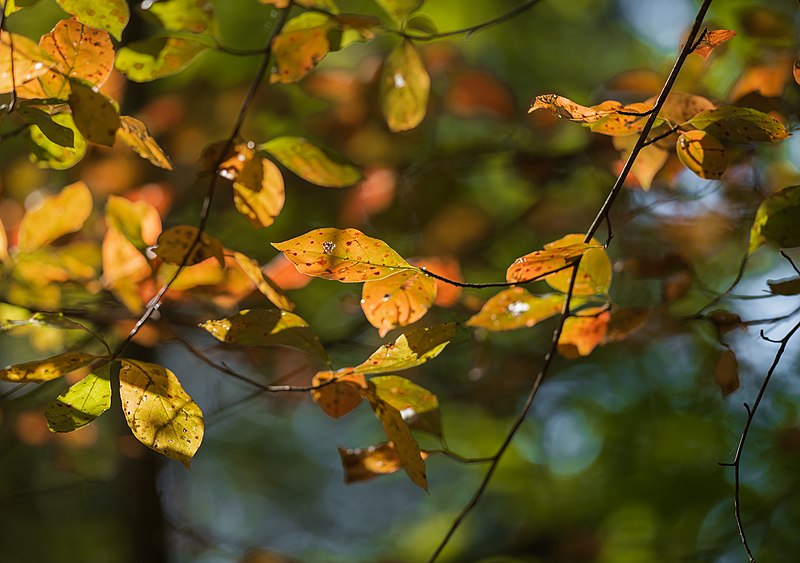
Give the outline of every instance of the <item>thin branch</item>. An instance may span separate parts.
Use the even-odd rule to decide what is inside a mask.
[[[476,464],[493,462],[495,458],[494,456],[475,458],[464,457],[448,449],[435,449],[433,450],[424,450],[428,454],[438,454],[443,455],[460,463],[465,464]]]
[[[465,288],[484,288],[509,287],[528,284],[542,279],[552,274],[566,270],[572,267],[575,264],[571,262],[558,268],[546,272],[526,280],[511,282],[494,282],[480,283],[462,282],[450,279],[430,271],[426,268],[421,268],[421,271],[428,276],[454,286]]]
[[[782,249],[781,248],[780,253],[783,258],[787,260],[797,274],[800,275],[800,270],[791,257]]]
[[[672,127],[668,130],[654,137],[647,140],[642,146],[645,147],[657,142],[673,134],[681,129],[682,125],[677,125]]]

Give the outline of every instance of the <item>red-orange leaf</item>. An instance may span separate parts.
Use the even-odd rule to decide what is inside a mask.
[[[595,347],[605,342],[608,324],[611,317],[610,312],[599,307],[585,309],[579,312],[577,316],[566,318],[561,336],[558,343],[558,350],[564,357],[571,358],[589,355]]]

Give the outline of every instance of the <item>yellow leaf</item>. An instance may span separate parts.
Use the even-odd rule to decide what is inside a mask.
[[[172,170],[173,166],[169,158],[148,131],[144,123],[136,119],[129,116],[120,116],[120,126],[117,132],[117,139],[129,146],[135,152],[140,156],[160,168],[168,170]]]
[[[121,196],[109,195],[106,206],[105,219],[109,227],[113,227],[120,231],[134,246],[140,250],[155,243],[161,231],[161,220],[157,209],[145,200],[141,200],[134,202]]]
[[[203,416],[201,410],[184,390],[174,373],[161,366],[136,360],[122,359],[120,363],[120,397],[125,418],[135,437],[146,446],[166,456],[179,461],[188,468],[191,460],[200,446],[204,432]]]
[[[117,40],[121,39],[122,32],[127,24],[130,16],[128,5],[125,0],[56,0],[60,7],[68,13],[73,15],[84,24],[93,28],[104,29],[113,35]]]
[[[157,245],[154,250],[155,254],[165,262],[169,264],[192,266],[212,257],[216,258],[220,266],[224,269],[224,249],[220,241],[204,232],[198,237],[198,228],[188,225],[179,225],[164,231],[158,239]]]
[[[303,179],[317,186],[339,188],[349,186],[354,184],[362,179],[362,174],[356,167],[345,161],[338,155],[323,149],[300,137],[277,137],[261,145],[258,148],[264,150],[272,155],[281,163]]]
[[[236,263],[245,275],[255,284],[256,288],[272,302],[276,306],[280,309],[288,311],[294,311],[295,305],[271,279],[265,275],[263,271],[256,261],[241,253],[234,252],[233,256]]]
[[[398,326],[408,326],[423,317],[433,304],[436,296],[437,288],[436,281],[420,271],[407,270],[392,275],[381,280],[365,282],[362,291],[361,306],[369,322],[378,329],[381,337],[385,336],[390,330]]]
[[[589,125],[590,128],[593,132],[613,136],[623,136],[641,132],[649,117],[647,113],[653,108],[652,104],[645,102],[639,102],[622,107],[607,115],[601,117]],[[658,126],[664,119],[659,118],[654,122],[654,126]]]
[[[31,382],[40,383],[52,380],[67,374],[89,364],[97,358],[95,355],[81,352],[68,352],[47,359],[12,365],[0,371],[0,380],[12,382]]]
[[[312,380],[312,385],[318,386],[335,379],[336,380],[310,392],[314,401],[318,403],[325,413],[334,418],[340,418],[355,409],[361,403],[363,390],[366,389],[366,381],[362,373],[353,373],[352,367],[339,372],[325,371],[317,373]]]
[[[46,52],[29,39],[23,36],[0,30],[0,94],[11,92],[25,84],[45,74],[54,64]],[[13,44],[13,77],[11,72],[12,64],[12,42]]]
[[[233,186],[233,198],[236,207],[250,222],[255,228],[263,228],[272,224],[282,209],[285,201],[284,184],[282,176],[277,166],[269,160],[260,158],[250,158],[244,165]]]
[[[406,39],[393,49],[384,62],[380,80],[379,98],[381,110],[390,130],[396,132],[409,130],[415,128],[425,117],[430,89],[430,79],[424,64],[412,42]]]
[[[578,271],[573,290],[573,295],[583,296],[588,295],[607,294],[610,287],[612,276],[612,268],[610,259],[606,251],[595,238],[589,242],[590,246],[583,255]],[[544,278],[548,285],[555,289],[564,293],[568,292],[572,274],[572,270],[564,270]],[[584,235],[580,234],[571,234],[545,245],[545,250],[556,250],[562,248],[571,248],[582,243]]]
[[[78,182],[65,187],[58,195],[45,197],[40,205],[25,214],[20,224],[18,240],[18,249],[23,252],[29,252],[49,243],[64,235],[80,230],[90,215],[93,207],[91,194],[87,186],[82,182]]]
[[[569,266],[595,245],[580,242],[566,246],[549,248],[527,254],[517,259],[507,270],[506,278],[508,282],[522,283],[544,277],[549,273],[559,271],[563,269],[569,270]]]
[[[720,179],[727,168],[728,162],[725,147],[712,135],[702,130],[694,130],[683,133],[676,142],[676,152],[681,163],[698,176],[705,179]]]
[[[562,311],[565,295],[555,294],[540,296],[531,294],[522,287],[514,287],[503,291],[489,299],[483,306],[479,312],[467,321],[467,326],[480,327],[492,331],[505,331],[534,326],[536,324]]]
[[[621,103],[609,100],[598,105],[590,107],[584,106],[562,96],[554,94],[537,95],[528,113],[538,110],[543,109],[569,120],[582,123],[592,123],[605,116],[612,114],[618,109],[622,107]]]
[[[352,369],[356,372],[368,375],[388,373],[412,368],[423,364],[439,355],[455,336],[456,325],[452,322],[432,326],[412,329],[401,335],[392,343],[384,345],[374,352],[366,361]]]

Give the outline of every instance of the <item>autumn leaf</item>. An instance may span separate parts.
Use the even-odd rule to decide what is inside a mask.
[[[303,179],[313,184],[324,187],[340,188],[352,185],[362,179],[362,174],[356,167],[345,161],[342,157],[315,145],[304,138],[284,136],[272,139],[257,148],[263,150],[275,157],[278,161]]]
[[[147,82],[179,73],[190,64],[205,51],[207,47],[198,41],[175,37],[157,37],[128,43],[117,52],[115,67],[133,82]]]
[[[140,282],[150,276],[151,268],[147,259],[125,236],[122,232],[112,225],[107,231],[102,243],[102,282],[125,306],[128,310],[135,314],[139,314],[143,308],[142,298],[138,287]]]
[[[376,0],[377,4],[398,23],[404,22],[408,17],[422,6],[424,0]]]
[[[751,229],[748,253],[752,254],[767,241],[773,241],[785,248],[800,246],[800,233],[796,227],[800,221],[800,186],[789,186],[767,197],[759,206]]]
[[[728,160],[724,146],[712,135],[704,131],[692,130],[684,133],[677,139],[676,151],[681,163],[698,176],[705,179],[720,179],[727,168]]]
[[[740,385],[738,373],[738,362],[735,354],[731,349],[726,347],[719,356],[714,367],[714,378],[722,394],[723,399],[738,389]]]
[[[720,29],[720,30],[707,31],[702,35],[701,40],[692,52],[698,55],[703,59],[707,59],[712,50],[719,45],[732,39],[737,35],[736,31]]]
[[[649,117],[649,113],[653,108],[652,104],[645,102],[640,102],[618,108],[614,111],[606,115],[602,116],[588,124],[592,132],[613,136],[624,136],[641,132]],[[662,122],[662,118],[657,118],[653,125],[658,127]]]
[[[55,399],[49,402],[45,410],[49,429],[54,432],[70,432],[86,426],[111,407],[111,400],[110,366],[106,364],[88,375],[65,390]]]
[[[296,82],[303,78],[331,49],[329,35],[336,27],[336,22],[327,15],[313,12],[307,12],[291,19],[284,27],[280,34],[275,37],[272,42],[272,51],[275,57],[276,67],[270,77],[273,83],[279,82],[286,84]]]
[[[365,282],[362,291],[361,306],[370,324],[379,329],[379,333],[381,337],[385,336],[389,331],[398,326],[408,326],[423,317],[434,303],[437,288],[436,281],[419,270],[407,270],[392,275],[381,280]]]
[[[698,95],[681,92],[671,92],[667,97],[660,111],[660,116],[669,122],[676,125],[681,124],[689,120],[699,113],[717,108],[715,104],[706,98]],[[655,104],[657,98],[653,97],[645,101],[651,106]]]
[[[389,375],[373,377],[369,381],[369,390],[380,400],[390,405],[399,411],[403,419],[410,428],[426,431],[441,438],[441,420],[438,399],[433,393],[403,377]]]
[[[55,64],[46,51],[40,48],[36,43],[21,35],[12,34],[0,29],[0,61],[3,61],[4,68],[0,73],[0,94],[12,92],[17,88],[43,75]],[[7,71],[5,67],[10,67],[13,62],[13,73]]]
[[[95,360],[97,356],[82,352],[68,352],[45,359],[13,365],[0,370],[0,380],[18,383],[26,383],[31,382],[40,383],[52,380],[88,365]]]
[[[611,315],[608,311],[601,307],[582,309],[577,315],[571,316],[565,320],[562,332],[558,342],[558,350],[561,355],[569,359],[588,355],[599,345],[605,342],[607,330]]]
[[[706,131],[722,142],[742,143],[757,142],[775,142],[786,139],[789,135],[784,126],[771,116],[754,109],[734,106],[722,106],[715,109],[703,111],[692,118],[688,123],[699,129]]]
[[[349,283],[383,279],[401,271],[415,269],[384,242],[367,236],[355,229],[324,228],[315,230],[284,242],[271,244],[283,253],[297,268],[302,274]]]
[[[311,390],[311,395],[314,401],[319,404],[325,413],[334,418],[340,418],[358,407],[363,398],[363,391],[366,387],[366,381],[363,374],[355,373],[349,368],[338,372],[328,371],[318,372],[312,380],[312,385],[321,387]]]
[[[584,253],[579,266],[573,289],[573,295],[579,296],[598,295],[603,295],[607,294],[611,284],[612,274],[611,262],[605,249],[595,238],[589,242],[590,247]],[[569,290],[572,274],[572,270],[566,269],[548,276],[544,280],[553,288],[566,294]],[[544,246],[545,250],[556,250],[562,248],[570,248],[583,244],[584,234],[570,234]]]
[[[513,287],[499,293],[488,300],[477,314],[473,316],[466,322],[467,326],[484,328],[491,331],[507,331],[522,328],[531,327],[548,318],[561,312],[566,297],[560,294],[534,295],[520,287]]]
[[[429,327],[425,327],[412,329],[401,335],[392,343],[382,346],[361,364],[352,369],[356,372],[368,375],[383,374],[412,368],[418,366],[439,355],[454,337],[456,328],[455,323],[445,323]]]
[[[117,108],[102,94],[76,80],[70,80],[71,92],[69,96],[69,105],[72,111],[74,121],[78,129],[87,140],[94,143],[112,147],[116,138],[116,135],[121,123]]]
[[[135,202],[120,196],[110,195],[106,203],[105,220],[109,227],[114,227],[129,241],[138,249],[142,250],[156,243],[158,236],[161,231],[161,219],[157,209],[145,200],[140,200]]]
[[[569,271],[569,266],[586,253],[590,249],[597,246],[581,242],[573,244],[547,248],[527,254],[517,259],[508,269],[506,275],[507,282],[523,283],[546,276],[551,273],[562,270]]]
[[[294,303],[285,295],[279,286],[266,275],[256,261],[251,259],[242,253],[234,252],[233,255],[235,261],[247,278],[251,280],[258,290],[271,301],[274,305],[280,309],[288,311],[293,311],[295,307]]]
[[[159,236],[154,253],[166,263],[178,265],[182,264],[191,266],[212,257],[216,258],[220,266],[224,269],[224,249],[220,241],[204,232],[198,237],[198,228],[188,225],[179,225],[166,230]]]
[[[639,152],[633,164],[631,171],[634,176],[641,186],[643,190],[648,191],[652,186],[652,182],[656,175],[662,168],[669,158],[669,152],[654,143],[643,147]],[[612,137],[612,141],[615,148],[620,151],[620,155],[623,160],[627,160],[638,140],[638,135],[629,135],[627,136],[616,136]]]
[[[233,197],[236,208],[246,217],[255,228],[263,228],[272,224],[282,209],[285,201],[284,185],[283,178],[277,166],[269,160],[260,158],[252,158],[247,160],[233,185]]]
[[[73,141],[71,145],[65,145],[52,141],[36,123],[30,127],[30,134],[31,140],[37,147],[31,154],[31,158],[41,167],[47,167],[57,170],[69,169],[82,160],[87,150],[87,143],[83,136],[78,130],[71,113],[60,113],[52,116],[53,123],[71,131]]]
[[[159,365],[131,359],[121,359],[119,376],[120,384],[120,397],[125,418],[135,437],[146,446],[166,456],[179,461],[188,468],[191,460],[201,443],[204,432],[203,416],[201,410],[184,390],[174,373]]]
[[[213,3],[208,0],[161,0],[157,2],[149,3],[145,9],[145,13],[155,16],[164,29],[172,31],[186,31],[199,34],[207,30],[213,21]]]
[[[430,79],[421,57],[410,40],[405,40],[391,51],[384,62],[380,80],[379,98],[381,111],[390,130],[394,132],[406,131],[415,128],[425,117],[430,89]]]
[[[117,132],[117,139],[127,145],[140,156],[159,168],[168,170],[172,170],[173,166],[169,158],[148,131],[146,125],[142,122],[130,116],[120,116],[120,126]]]
[[[446,278],[456,282],[464,282],[464,280],[459,263],[455,258],[447,256],[416,258],[410,261],[412,265],[421,269]],[[452,307],[458,303],[463,291],[462,287],[448,283],[435,278],[436,284],[436,296],[434,301],[434,305],[445,308]]]
[[[22,107],[16,110],[17,114],[29,124],[36,125],[40,133],[49,141],[54,144],[62,147],[71,148],[75,148],[75,133],[73,129],[60,124],[54,120],[54,116],[34,107]]]
[[[82,182],[78,182],[65,187],[58,195],[45,197],[37,207],[27,212],[20,223],[18,239],[18,247],[21,252],[29,252],[54,241],[64,235],[75,232],[81,229],[91,213],[93,206],[91,194],[87,186]]]
[[[55,0],[63,10],[72,15],[80,22],[92,28],[105,30],[117,39],[121,39],[122,32],[127,24],[130,16],[128,5],[125,0]]]
[[[338,448],[344,473],[344,480],[346,484],[369,480],[382,475],[392,474],[402,469],[402,464],[392,443],[382,443],[367,448],[350,449]]]
[[[600,119],[613,113],[618,109],[622,108],[622,104],[616,101],[610,100],[597,105],[589,107],[581,105],[569,99],[559,95],[553,94],[543,94],[536,97],[529,110],[529,113],[539,110],[546,110],[560,117],[581,123],[592,123]]]

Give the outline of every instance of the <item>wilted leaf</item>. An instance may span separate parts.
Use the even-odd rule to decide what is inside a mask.
[[[173,167],[169,158],[148,131],[144,123],[136,119],[129,116],[120,116],[120,126],[117,132],[117,139],[129,146],[135,152],[140,156],[160,168],[172,171]]]
[[[751,254],[767,241],[773,241],[785,248],[800,246],[800,231],[797,227],[800,222],[800,186],[790,186],[771,195],[762,202],[757,211],[750,235],[749,252]]]
[[[188,31],[194,33],[201,33],[207,30],[213,19],[213,3],[209,0],[159,0],[158,2],[148,3],[146,13],[154,15],[165,29],[172,31]]]
[[[286,136],[272,139],[258,147],[274,156],[278,161],[303,179],[318,186],[339,188],[349,186],[362,179],[362,174],[357,168],[332,152],[321,148],[300,137],[290,137]]]
[[[693,52],[704,59],[707,59],[712,50],[719,45],[732,39],[737,35],[736,31],[720,29],[718,30],[708,31],[704,33],[699,44],[695,48]]]
[[[768,280],[768,285],[772,294],[781,295],[785,295],[787,296],[800,294],[800,277],[796,276],[777,280]]]
[[[203,416],[201,410],[184,390],[174,373],[159,365],[131,359],[121,359],[119,376],[120,382],[120,397],[125,418],[135,437],[146,446],[166,456],[179,461],[188,468],[191,460],[201,443],[204,432]]]
[[[90,215],[93,207],[91,194],[87,186],[82,181],[65,187],[58,195],[45,197],[39,206],[27,212],[20,223],[18,239],[18,249],[23,252],[30,252],[57,239],[62,236],[80,230]]]
[[[74,121],[78,129],[88,141],[111,147],[114,143],[117,131],[120,127],[120,118],[117,110],[111,102],[101,93],[75,80],[70,80],[71,92],[69,96],[69,105],[72,111]]]
[[[534,326],[536,324],[548,318],[561,312],[566,296],[559,294],[551,294],[542,296],[533,295],[523,288],[519,287],[514,287],[505,290],[490,298],[483,306],[480,311],[466,322],[467,326],[480,327],[492,331],[505,331]]]
[[[250,222],[255,228],[262,228],[271,225],[282,209],[285,201],[284,185],[283,178],[277,166],[269,160],[260,158],[252,158],[247,160],[233,185],[233,195],[235,206]]]
[[[596,246],[580,242],[565,246],[553,247],[533,252],[519,258],[508,268],[506,276],[507,281],[512,282],[523,283],[546,276],[550,272],[554,272],[561,269],[570,270],[569,265],[573,263],[590,249]]]
[[[86,426],[111,407],[110,369],[108,363],[88,375],[62,392],[57,398],[49,402],[45,410],[45,414],[50,430],[54,432],[70,432]]]
[[[684,133],[678,138],[676,146],[677,156],[684,165],[698,176],[705,179],[720,179],[727,168],[728,160],[724,146],[712,135],[704,131],[692,130]]]
[[[595,347],[605,342],[608,325],[611,317],[610,313],[602,308],[588,308],[579,312],[577,316],[571,316],[565,320],[563,330],[558,342],[558,350],[564,357],[571,358],[589,355]]]
[[[32,159],[40,166],[60,170],[71,168],[81,160],[85,154],[87,146],[86,141],[78,130],[70,113],[63,113],[52,116],[52,120],[55,124],[72,130],[73,146],[65,146],[50,140],[36,124],[30,126],[30,135],[37,148],[31,155]]]
[[[182,264],[191,266],[212,257],[216,258],[220,266],[224,269],[224,250],[221,241],[203,232],[198,240],[198,228],[188,225],[179,225],[164,231],[158,239],[157,245],[154,250],[155,254],[166,263],[178,265]],[[197,242],[192,249],[192,245]]]
[[[378,281],[368,281],[363,285],[362,293],[361,306],[370,324],[379,329],[379,333],[381,337],[385,336],[389,331],[398,326],[407,326],[415,322],[424,316],[433,304],[437,288],[435,280],[418,270],[405,270]]]
[[[402,23],[414,12],[420,8],[424,1],[425,0],[376,0],[376,1],[386,13],[390,15],[397,23]]]
[[[397,338],[394,343],[383,345],[365,361],[352,369],[356,372],[368,375],[380,374],[403,370],[418,366],[439,355],[455,335],[456,325],[452,323],[445,323],[430,327],[416,328],[408,331]]]
[[[417,442],[412,435],[399,410],[387,403],[370,395],[370,403],[376,415],[382,423],[386,436],[393,444],[399,460],[412,482],[427,492],[428,486],[424,462]]]
[[[567,98],[554,94],[544,94],[536,97],[528,113],[538,110],[544,109],[561,117],[580,123],[592,123],[600,119],[613,113],[618,109],[622,108],[622,104],[616,101],[610,100],[597,105],[589,107],[578,104]]]
[[[141,250],[156,243],[158,236],[161,231],[161,219],[157,210],[145,200],[141,200],[134,202],[121,196],[110,195],[107,201],[105,213],[105,219],[108,226],[115,228],[138,249]]]
[[[363,398],[363,391],[366,387],[366,381],[362,373],[353,373],[352,369],[348,369],[337,372],[325,371],[317,373],[312,380],[312,385],[318,386],[335,379],[336,380],[311,391],[311,395],[314,401],[318,403],[325,413],[334,418],[340,418],[355,409],[361,402]]]
[[[339,453],[344,471],[344,483],[350,483],[369,480],[378,476],[394,473],[402,469],[402,465],[393,445],[388,442],[365,448],[352,449],[338,448]]]
[[[611,285],[612,275],[611,261],[606,251],[595,238],[589,242],[591,247],[583,254],[573,289],[573,295],[606,295]],[[572,270],[564,270],[546,277],[545,281],[553,288],[564,293],[568,292],[572,274]],[[544,245],[545,251],[563,248],[572,248],[583,243],[584,234],[569,234],[558,240]]]
[[[384,62],[380,80],[379,100],[382,113],[390,130],[396,132],[405,131],[415,128],[425,117],[430,89],[430,78],[419,54],[411,41],[405,40],[392,50]]]
[[[40,383],[52,380],[67,374],[91,363],[98,357],[94,355],[81,352],[67,352],[47,359],[12,365],[0,371],[0,380],[12,382],[31,382]]]
[[[122,32],[127,24],[130,16],[128,5],[125,0],[56,0],[60,7],[68,13],[75,16],[78,21],[90,27],[105,30],[117,39],[121,39]]]
[[[743,143],[754,142],[775,142],[786,139],[789,135],[784,126],[771,116],[751,108],[731,106],[723,106],[715,109],[704,111],[692,118],[688,123],[695,127],[705,131],[723,142]]]
[[[236,262],[246,276],[255,284],[256,288],[272,302],[276,306],[280,309],[288,311],[294,310],[295,306],[275,283],[267,276],[263,272],[261,268],[256,261],[251,259],[242,253],[235,252],[233,255]]]
[[[12,92],[16,88],[45,74],[54,63],[46,52],[29,39],[21,35],[12,34],[0,29],[0,61],[3,61],[3,67],[0,71],[0,94]],[[12,42],[13,44],[13,77],[10,69],[12,59]]]
[[[331,49],[329,35],[336,27],[336,22],[326,15],[312,12],[306,12],[290,20],[284,27],[281,33],[272,40],[272,49],[275,59],[276,67],[270,79],[273,83],[278,82],[286,84],[296,82],[303,78]]]
[[[153,38],[129,43],[118,51],[115,64],[116,68],[131,80],[135,82],[147,82],[178,73],[190,64],[201,54],[206,50],[206,46],[199,42],[191,40],[173,37]]]
[[[374,377],[368,381],[369,389],[379,400],[387,403],[397,409],[408,426],[441,437],[441,420],[438,399],[433,393],[403,377],[390,375]]]
[[[355,229],[324,228],[315,230],[290,240],[272,245],[286,256],[303,274],[349,283],[383,279],[402,270],[414,270],[410,265],[384,242],[367,236]]]
[[[714,372],[715,381],[719,387],[723,397],[726,397],[738,389],[740,385],[738,374],[738,361],[733,351],[729,348],[725,348],[720,355],[715,363]]]

